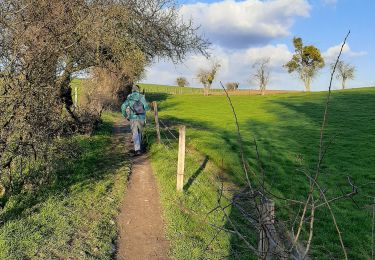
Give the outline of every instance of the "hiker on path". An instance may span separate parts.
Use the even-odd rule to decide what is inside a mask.
[[[144,96],[139,91],[139,85],[132,85],[132,93],[128,95],[127,99],[125,101],[121,107],[122,114],[126,119],[130,121],[130,126],[131,126],[135,155],[141,155],[142,130],[145,124],[146,117],[146,113],[150,108]]]

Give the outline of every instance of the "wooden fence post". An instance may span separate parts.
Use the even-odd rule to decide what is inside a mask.
[[[273,201],[267,200],[259,206],[259,210],[260,214],[259,219],[260,226],[259,241],[258,245],[259,259],[265,260],[273,259],[273,254],[275,250],[276,245],[275,240],[276,231],[274,226],[275,214],[275,206]]]
[[[185,154],[185,137],[186,127],[184,126],[180,126],[179,129],[179,142],[178,157],[177,176],[177,191],[181,192],[183,191],[184,175]]]
[[[153,105],[155,118],[155,122],[157,138],[157,143],[160,144],[161,142],[160,129],[158,115],[158,111],[157,102],[155,101],[154,100]]]

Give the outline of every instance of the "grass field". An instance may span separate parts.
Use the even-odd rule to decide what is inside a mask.
[[[225,96],[175,95],[160,94],[149,94],[148,99],[158,101],[161,121],[170,126],[184,123],[187,127],[187,141],[189,147],[196,149],[199,153],[189,151],[186,168],[186,179],[190,185],[184,195],[175,196],[176,141],[172,140],[170,145],[163,134],[165,146],[151,145],[152,162],[157,173],[165,215],[168,225],[168,234],[172,242],[172,255],[177,259],[194,259],[204,252],[212,258],[231,254],[238,246],[238,239],[222,232],[219,240],[212,244],[209,249],[205,248],[215,233],[214,229],[204,224],[205,215],[215,203],[217,183],[216,176],[218,171],[224,171],[228,182],[234,185],[244,184],[244,176],[239,158],[234,119]],[[253,136],[257,139],[266,171],[266,181],[274,193],[287,198],[304,199],[308,186],[306,178],[299,170],[314,171],[318,155],[319,131],[322,120],[326,92],[319,93],[254,96],[236,96],[232,97],[238,116],[245,147],[246,157],[252,166],[255,162],[255,154],[252,140]],[[327,196],[332,197],[351,190],[347,183],[347,176],[351,177],[355,184],[359,186],[359,194],[355,197],[356,203],[346,199],[332,205],[341,228],[350,259],[370,259],[371,251],[371,199],[366,196],[375,196],[374,185],[365,185],[375,181],[375,87],[333,92],[326,134],[327,140],[334,137],[323,166],[323,173],[320,179],[320,185],[327,190]],[[317,213],[315,235],[311,254],[320,259],[342,259],[339,242],[327,210],[321,208]],[[281,201],[276,201],[277,217],[288,218],[288,212]],[[209,159],[206,167],[200,168],[206,154]],[[220,220],[212,216],[211,222],[219,224]],[[149,132],[151,139],[153,134],[150,127]]]
[[[8,260],[27,259],[109,259],[114,253],[114,244],[117,237],[116,219],[119,205],[123,198],[129,167],[123,145],[114,143],[111,137],[112,131],[112,125],[115,119],[113,114],[106,113],[103,118],[105,123],[91,136],[77,136],[71,141],[71,148],[79,153],[71,159],[63,157],[60,170],[55,174],[52,184],[37,191],[24,192],[16,196],[11,197],[4,209],[0,214],[0,259]]]
[[[138,85],[140,85],[142,92],[144,89],[147,94],[149,92],[154,93],[158,93],[177,94],[203,94],[203,89],[201,88],[186,87],[170,86],[151,84],[142,83]]]
[[[147,93],[164,93],[173,95],[194,94],[203,94],[203,87],[196,88],[198,87],[188,87],[168,86],[164,85],[150,84],[140,83],[141,91],[145,91],[147,96]],[[238,90],[230,91],[231,95],[259,95],[260,91],[257,89],[240,89]],[[210,95],[225,95],[224,90],[218,85],[221,88],[210,88]],[[297,92],[299,91],[281,90],[266,90],[267,93],[271,94],[280,93],[278,94],[284,93]]]

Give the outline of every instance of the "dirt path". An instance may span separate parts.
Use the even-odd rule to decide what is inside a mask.
[[[143,155],[132,159],[132,170],[125,198],[123,202],[118,220],[119,236],[117,246],[117,259],[121,260],[156,259],[168,259],[169,243],[165,238],[164,229],[164,224],[161,215],[161,210],[156,183],[150,163],[149,159],[147,155]],[[126,147],[129,152],[132,147],[130,129],[128,124],[124,122],[119,122],[115,127],[115,135],[125,135],[126,143]]]

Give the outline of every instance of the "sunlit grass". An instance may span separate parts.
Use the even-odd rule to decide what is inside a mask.
[[[163,203],[169,225],[168,234],[179,242],[173,243],[174,255],[178,258],[182,256],[182,252],[194,252],[192,244],[202,248],[214,232],[208,225],[197,224],[198,219],[203,218],[209,207],[215,204],[216,195],[213,176],[219,169],[223,169],[229,177],[229,181],[236,185],[244,185],[244,176],[238,154],[238,146],[233,115],[225,96],[175,95],[150,95],[149,99],[159,100],[159,115],[162,121],[168,125],[186,124],[188,146],[196,148],[202,155],[208,155],[214,171],[204,170],[198,177],[186,194],[175,197],[176,146],[172,149],[151,145],[152,159],[162,193]],[[319,136],[326,97],[325,92],[307,94],[293,94],[258,96],[236,96],[232,98],[239,120],[247,160],[256,169],[255,151],[252,138],[255,137],[259,145],[261,157],[265,166],[267,183],[274,193],[287,198],[304,199],[308,188],[308,182],[301,170],[314,173],[318,155]],[[326,191],[327,196],[334,197],[351,190],[347,183],[347,176],[351,177],[356,185],[361,186],[355,203],[350,200],[343,200],[332,205],[338,221],[350,259],[365,259],[370,257],[371,227],[371,199],[365,196],[374,195],[374,186],[362,186],[375,180],[375,88],[353,90],[335,91],[332,96],[326,132],[326,142],[332,141],[324,162],[320,179],[320,184]],[[322,208],[317,213],[317,221],[315,227],[315,237],[313,241],[312,254],[320,259],[342,258],[338,239],[328,211]],[[220,241],[213,247],[213,251],[223,248],[236,248],[238,240],[223,233]],[[186,164],[188,179],[199,166],[202,157],[189,153],[187,157],[193,157]],[[277,217],[285,219],[292,217],[283,202],[276,200]],[[183,220],[185,228],[182,236],[177,225]],[[189,203],[190,200],[204,201],[204,203]],[[197,214],[186,216],[191,211]],[[180,203],[180,208],[174,205]],[[196,233],[197,225],[200,231]],[[187,246],[182,248],[181,243]]]

